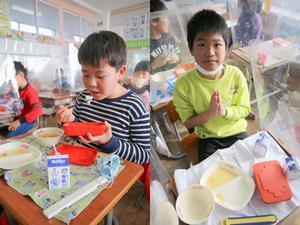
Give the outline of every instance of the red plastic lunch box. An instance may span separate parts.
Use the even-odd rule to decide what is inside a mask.
[[[97,156],[98,151],[94,149],[81,146],[77,146],[64,144],[61,144],[56,147],[58,153],[63,154],[69,155],[69,160],[71,164],[79,165],[84,166],[89,166],[93,163]],[[55,153],[56,152],[52,149],[49,154],[50,155],[54,155]]]
[[[101,135],[106,132],[106,126],[104,122],[66,122],[68,123],[64,123],[63,128],[65,132],[65,135],[70,136],[84,136],[88,133],[90,133],[94,136]]]
[[[288,200],[292,198],[292,193],[288,182],[284,172],[279,162],[275,160],[266,161],[254,164],[253,168],[253,172],[255,179],[260,195],[262,199],[265,203],[273,203]]]

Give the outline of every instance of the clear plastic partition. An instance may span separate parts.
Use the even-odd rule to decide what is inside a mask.
[[[11,56],[15,61],[19,61],[26,67],[28,72],[27,77],[30,83],[39,91],[51,91],[56,88],[60,89],[65,87],[70,90],[72,82],[74,84],[73,77],[69,77],[68,70],[64,68],[64,64],[63,51],[61,46],[57,45],[44,44],[35,42],[24,41],[7,39],[8,38],[0,38],[0,55],[5,56]]]
[[[150,52],[151,74],[150,80],[151,94],[151,104],[154,105],[168,100],[172,97],[174,84],[178,76],[182,75],[188,70],[194,67],[194,60],[189,51],[187,45],[186,36],[183,31],[182,22],[180,18],[173,9],[156,12],[151,13],[150,26]]]
[[[263,22],[263,14],[262,10],[263,4],[263,0],[229,0],[228,2],[229,18],[231,22],[227,24],[232,26],[230,26],[232,33],[232,41],[229,45],[233,45],[233,48],[248,46],[257,41],[262,40],[264,35],[262,32],[264,27]]]
[[[23,105],[19,98],[18,87],[16,79],[16,72],[14,67],[13,58],[9,56],[1,55],[0,56],[0,116],[7,115],[13,113],[20,113],[22,108],[23,108]],[[0,123],[10,122],[10,119],[9,121],[5,121],[1,119]]]
[[[169,5],[170,8],[174,8],[182,23],[184,33],[186,36],[186,25],[187,23],[194,14],[203,9],[210,9],[215,11],[219,14],[223,16],[229,26],[231,22],[231,21],[228,14],[228,5],[227,0],[188,0],[184,1],[178,0],[174,0],[172,4]]]
[[[296,2],[292,5],[282,0],[281,7],[271,5],[271,11],[265,14],[264,19],[264,24],[272,24],[272,27],[264,27],[263,32],[266,40],[251,45],[249,49],[251,56],[251,64],[257,103],[261,128],[269,131],[286,150],[295,155],[300,156],[300,18],[297,13],[300,11],[300,3]]]

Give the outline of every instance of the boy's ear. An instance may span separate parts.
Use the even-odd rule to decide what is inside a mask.
[[[119,80],[124,76],[122,75],[126,75],[125,74],[127,70],[127,69],[126,65],[125,65],[121,66],[121,68],[119,69],[118,80]]]

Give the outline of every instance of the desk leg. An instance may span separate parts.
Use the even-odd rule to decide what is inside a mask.
[[[4,211],[6,215],[8,221],[10,225],[17,225],[17,223],[15,221],[10,215],[7,211]]]
[[[105,216],[104,221],[104,225],[119,225],[119,223],[116,217],[114,216],[113,215],[113,210],[112,210]]]
[[[104,221],[104,225],[112,225],[113,223],[113,210],[111,210],[105,217]]]

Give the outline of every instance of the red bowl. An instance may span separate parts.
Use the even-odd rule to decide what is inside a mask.
[[[105,123],[103,122],[67,122],[69,123],[64,123],[63,128],[65,132],[65,135],[70,136],[86,136],[87,133],[91,133],[91,135],[95,136],[102,135],[106,130],[107,129]]]
[[[71,164],[73,164],[83,166],[89,166],[93,163],[97,156],[98,151],[94,149],[80,146],[76,146],[64,144],[63,144],[56,146],[57,151],[61,154],[69,155],[69,160]],[[54,155],[55,153],[56,152],[52,149],[49,154],[50,155]]]

